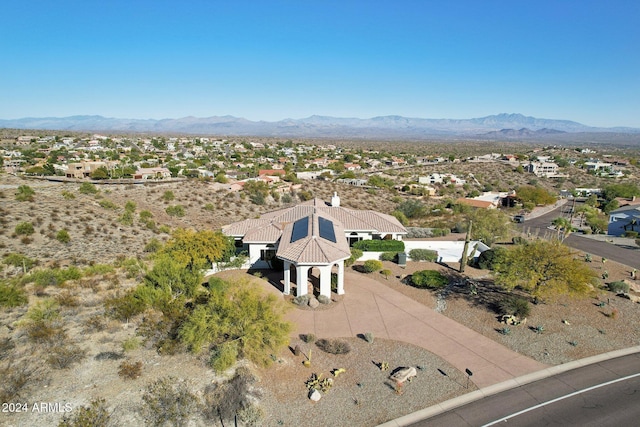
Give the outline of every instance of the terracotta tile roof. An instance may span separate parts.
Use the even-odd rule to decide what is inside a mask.
[[[284,229],[276,255],[279,258],[300,264],[326,264],[349,258],[351,255],[348,243],[344,235],[344,231],[339,222],[320,214],[312,214],[308,216],[307,228],[305,237],[299,239],[291,243],[294,224],[288,224]],[[319,224],[319,218],[324,218],[332,222],[333,231],[336,237],[336,243],[321,236]]]
[[[478,208],[490,208],[495,207],[495,206],[492,202],[480,200],[465,198],[460,198],[456,200],[456,201],[463,204]]]
[[[267,226],[265,226],[254,228],[248,231],[244,236],[242,240],[246,243],[272,243],[278,240],[283,232],[284,224],[270,222]]]

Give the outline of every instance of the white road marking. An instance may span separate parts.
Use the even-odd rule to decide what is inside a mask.
[[[574,396],[583,393],[596,389],[610,385],[618,382],[627,380],[636,377],[640,376],[640,372],[632,375],[607,382],[583,389],[557,398],[534,406],[499,419],[487,424],[483,425],[483,427],[493,426],[494,425],[503,422],[520,415],[545,406]]]

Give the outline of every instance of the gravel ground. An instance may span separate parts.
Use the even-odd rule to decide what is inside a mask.
[[[372,344],[358,338],[345,338],[352,350],[346,355],[332,355],[324,352],[314,345],[295,340],[291,341],[291,346],[299,345],[306,355],[311,349],[311,367],[303,366],[304,355],[296,356],[289,350],[273,367],[260,372],[263,395],[260,404],[266,413],[264,426],[341,426],[345,425],[364,426],[373,426],[437,403],[466,393],[475,389],[473,382],[467,386],[467,377],[442,359],[419,347],[390,340],[375,339]],[[333,378],[331,370],[344,367],[347,371],[335,378],[332,388],[316,403],[309,401],[305,381],[314,373],[325,378]],[[397,367],[417,366],[417,377],[403,386],[400,393],[396,392],[394,383],[388,376]],[[382,371],[376,364],[384,361],[388,362],[390,371]]]

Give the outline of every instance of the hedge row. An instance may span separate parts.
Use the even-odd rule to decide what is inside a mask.
[[[352,246],[363,251],[384,252],[400,252],[404,251],[405,246],[403,241],[393,240],[360,240]]]

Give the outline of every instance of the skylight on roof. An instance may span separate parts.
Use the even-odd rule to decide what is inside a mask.
[[[319,233],[320,237],[337,244],[333,222],[329,220],[322,217],[318,217]]]
[[[309,217],[304,217],[294,222],[291,236],[290,243],[293,243],[308,236],[308,232],[309,222]]]

